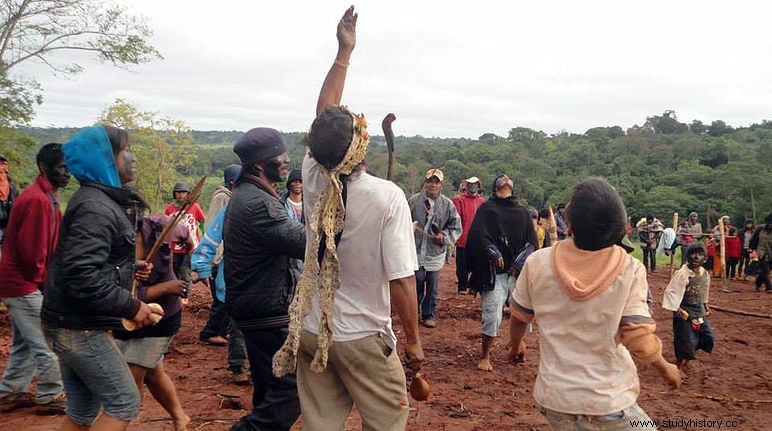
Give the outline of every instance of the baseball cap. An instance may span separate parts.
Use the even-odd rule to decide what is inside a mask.
[[[436,168],[431,168],[426,172],[425,179],[429,179],[434,176],[438,178],[440,182],[444,181],[444,175],[442,171],[440,169]]]
[[[481,183],[479,178],[475,176],[473,176],[469,178],[464,180],[466,182],[470,184],[475,183]]]
[[[8,162],[7,161],[9,160],[2,154],[0,154],[0,160]]]

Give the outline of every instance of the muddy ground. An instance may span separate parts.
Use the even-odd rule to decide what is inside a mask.
[[[479,297],[456,295],[454,267],[451,263],[441,273],[437,328],[420,328],[426,359],[423,372],[434,391],[428,402],[413,402],[407,430],[476,431],[511,430],[547,430],[546,421],[539,414],[531,394],[538,363],[538,328],[527,337],[528,351],[525,364],[512,365],[505,362],[504,338],[493,353],[494,372],[482,372],[475,369],[480,347],[480,314]],[[716,348],[711,355],[701,353],[681,391],[671,392],[649,366],[638,364],[643,389],[638,402],[653,419],[681,419],[734,421],[740,430],[772,430],[772,319],[749,317],[715,311],[711,319],[717,338]],[[194,291],[185,314],[183,328],[176,338],[166,359],[166,367],[175,383],[181,400],[192,420],[188,430],[226,430],[250,408],[251,387],[235,386],[229,382],[225,348],[201,344],[197,337],[208,315],[208,292]],[[772,315],[772,295],[754,292],[752,284],[730,281],[731,293],[722,292],[720,281],[714,278],[711,299],[713,305]],[[63,417],[37,417],[28,409],[2,415],[3,429],[39,431],[57,429]],[[130,426],[130,430],[173,430],[168,416],[147,393],[141,414]],[[673,361],[671,316],[657,305],[655,315],[666,358]],[[7,313],[0,313],[0,368],[6,365],[10,341]],[[663,272],[648,277],[655,299],[660,301],[668,276]],[[356,413],[351,413],[347,430],[362,429]],[[301,418],[292,430],[302,430]]]

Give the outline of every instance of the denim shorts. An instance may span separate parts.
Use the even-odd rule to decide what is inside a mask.
[[[514,292],[516,277],[511,277],[506,273],[496,275],[494,289],[490,291],[481,292],[481,297],[482,303],[481,307],[482,311],[482,333],[490,337],[496,337],[502,321],[502,312],[507,299]]]
[[[637,429],[632,427],[631,421],[651,421],[649,417],[636,403],[631,406],[618,412],[606,415],[582,415],[562,413],[542,407],[539,408],[540,413],[546,417],[553,431],[591,430],[596,431],[623,431],[634,429],[656,431],[656,427],[646,426],[642,424]]]
[[[93,330],[75,330],[56,328],[45,328],[45,336],[50,346],[59,358],[62,377],[67,398],[66,414],[76,424],[84,426],[91,425],[100,412],[100,408],[109,416],[117,420],[130,421],[138,416],[140,408],[140,395],[130,370],[114,341],[107,331]]]
[[[149,369],[155,368],[163,359],[165,353],[174,336],[168,336],[166,337],[155,337],[135,338],[123,340],[115,339],[116,344],[123,355],[125,362],[143,367]]]

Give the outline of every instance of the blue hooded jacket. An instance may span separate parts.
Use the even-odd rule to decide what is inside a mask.
[[[66,143],[62,147],[65,162],[70,173],[77,178],[79,182],[89,181],[117,188],[122,187],[111,144],[103,126],[97,125],[82,130],[75,135]]]

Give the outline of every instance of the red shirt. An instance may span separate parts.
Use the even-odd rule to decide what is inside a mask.
[[[196,241],[194,241],[196,246],[201,236],[200,229],[203,229],[203,222],[205,219],[205,215],[203,211],[197,203],[195,203],[190,206],[186,212],[186,214],[190,215],[194,218],[196,223],[192,223],[195,227],[195,233]],[[186,247],[184,243],[174,242],[172,244],[172,251],[176,254],[183,254],[191,250],[186,250]],[[171,215],[178,211],[178,207],[176,202],[171,202],[166,208],[164,214],[167,215]],[[179,222],[184,223],[185,219]]]
[[[34,183],[22,192],[14,203],[5,233],[0,264],[0,297],[16,297],[28,295],[41,287],[45,279],[47,265],[52,260],[59,236],[62,214],[51,184],[44,176],[38,175]]]
[[[725,254],[726,258],[739,258],[741,255],[741,250],[742,246],[740,238],[737,236],[726,236],[725,239],[725,249],[726,247]]]
[[[453,202],[461,219],[462,225],[462,231],[461,235],[456,242],[456,247],[465,247],[468,233],[477,210],[485,200],[484,198],[478,195],[474,197],[469,197],[464,194],[453,198]]]

